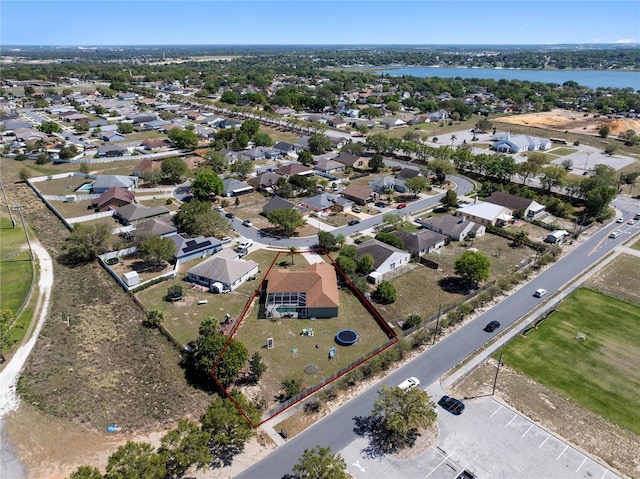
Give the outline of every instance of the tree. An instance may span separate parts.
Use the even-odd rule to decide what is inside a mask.
[[[163,458],[155,452],[151,444],[147,443],[138,443],[127,440],[127,443],[121,446],[109,457],[106,469],[105,479],[164,479],[166,470]]]
[[[514,247],[518,247],[522,246],[526,244],[528,239],[528,235],[525,231],[519,230],[514,236],[512,240],[512,246]]]
[[[458,275],[464,280],[473,285],[477,285],[479,283],[488,279],[490,274],[491,263],[488,257],[481,252],[471,251],[466,251],[456,259],[454,271]]]
[[[384,163],[383,158],[381,154],[376,153],[372,157],[369,162],[369,167],[373,173],[377,173],[379,171],[384,169]]]
[[[423,176],[415,176],[411,178],[408,178],[405,182],[405,187],[409,190],[414,193],[415,196],[419,195],[421,192],[429,190],[431,186],[430,180]]]
[[[67,239],[66,248],[66,259],[71,262],[78,263],[83,263],[91,261],[99,255],[108,251],[111,235],[111,230],[110,226],[104,223],[91,224],[83,223],[75,223],[72,231]]]
[[[274,142],[270,135],[266,133],[262,132],[258,132],[254,134],[253,139],[255,146],[263,146],[268,147],[273,146]]]
[[[530,155],[525,162],[519,164],[517,168],[518,173],[523,179],[523,185],[525,184],[528,178],[536,176],[540,173],[542,169],[543,161],[536,159],[540,156],[533,157]]]
[[[492,125],[490,121],[485,117],[483,115],[475,125],[475,129],[482,133],[486,133],[488,131],[492,129]]]
[[[69,477],[69,479],[103,479],[104,477],[97,468],[90,466],[84,465],[77,468]]]
[[[24,95],[28,97],[30,97],[34,95],[35,93],[35,88],[32,86],[25,86],[24,89]]]
[[[118,132],[122,134],[126,134],[131,133],[134,131],[133,124],[127,122],[123,122],[118,125]]]
[[[150,169],[142,174],[141,178],[144,180],[147,185],[152,186],[156,186],[162,181],[163,175],[162,171],[157,169]]]
[[[567,171],[562,167],[558,165],[551,165],[544,168],[540,177],[540,181],[542,184],[544,189],[548,191],[555,187],[562,187],[566,182],[567,175]]]
[[[623,143],[627,146],[634,146],[639,143],[640,143],[640,136],[638,136],[634,129],[629,129],[619,135],[619,138],[625,142]]]
[[[309,166],[313,165],[314,161],[313,156],[309,151],[303,151],[298,154],[298,161],[304,165]]]
[[[612,156],[613,156],[617,149],[617,145],[613,144],[611,144],[606,146],[604,151],[607,155]]]
[[[404,330],[410,329],[415,326],[416,326],[422,322],[422,318],[418,315],[417,314],[413,314],[408,316],[406,321],[404,322],[403,327]]]
[[[190,189],[195,198],[202,200],[207,200],[210,196],[222,194],[224,187],[223,181],[217,174],[212,171],[204,170],[197,174],[196,178],[191,183]]]
[[[180,420],[176,429],[171,430],[162,437],[158,452],[165,464],[166,474],[165,478],[181,478],[192,465],[201,470],[214,460],[208,446],[210,435],[205,431],[200,430],[197,424],[191,421],[185,420]]]
[[[74,128],[77,133],[80,134],[87,132],[88,132],[90,128],[88,123],[86,122],[75,122],[74,124]]]
[[[157,328],[164,320],[164,314],[162,311],[155,309],[157,310],[152,310],[148,312],[146,317],[143,321],[143,326],[150,328]]]
[[[218,151],[210,151],[205,154],[207,161],[206,165],[212,168],[213,171],[217,173],[221,173],[225,171],[228,166],[228,162],[225,157],[224,154]]]
[[[325,231],[320,231],[318,234],[318,246],[325,249],[325,250],[330,251],[336,248],[337,243],[337,239],[331,232]]]
[[[297,376],[292,376],[284,379],[281,384],[284,391],[284,395],[285,399],[289,399],[294,396],[300,393],[303,389],[303,384],[301,379]]]
[[[245,346],[241,343],[220,333],[218,323],[213,317],[207,317],[201,324],[198,337],[191,343],[192,353],[189,365],[202,385],[211,387],[211,375],[214,374],[219,382],[225,387],[232,383],[237,377],[239,372],[244,368],[248,358],[248,352]],[[224,348],[224,353],[214,369],[214,365],[218,359]],[[228,345],[225,349],[228,340]]]
[[[191,150],[195,149],[198,145],[198,138],[195,132],[190,129],[174,128],[169,131],[168,136],[169,140],[173,143],[176,148],[184,150]]]
[[[178,183],[188,174],[189,170],[187,165],[181,158],[175,157],[170,157],[164,159],[161,164],[161,171],[164,178],[166,178],[168,183]]]
[[[212,209],[210,203],[197,200],[193,200],[187,203],[183,203],[174,218],[174,223],[180,232],[193,236],[197,236],[201,235],[208,236],[214,236],[227,230],[228,224],[220,214]]]
[[[222,102],[235,105],[237,103],[238,99],[238,95],[234,92],[230,90],[227,90],[222,93],[221,98]]]
[[[78,155],[79,151],[75,145],[69,145],[61,148],[59,154],[59,158],[62,159],[69,159],[73,158]],[[87,162],[83,162],[84,165]]]
[[[283,235],[289,237],[293,235],[296,229],[303,226],[305,222],[301,214],[294,209],[284,208],[280,209],[277,209],[268,214],[269,221],[280,229]]]
[[[435,183],[442,184],[446,180],[446,175],[455,173],[455,168],[453,164],[448,160],[443,158],[437,158],[429,162],[429,169],[434,173],[435,177]]]
[[[212,467],[218,467],[230,465],[234,455],[242,451],[246,442],[255,435],[255,430],[230,399],[216,396],[200,419],[202,431],[209,435],[209,448],[213,454]],[[229,394],[237,404],[254,424],[258,424],[260,420],[260,414],[255,407],[249,402],[239,390],[234,389]]]
[[[35,164],[40,165],[46,164],[52,161],[48,154],[43,152],[36,156]]]
[[[332,145],[330,140],[328,136],[324,134],[320,133],[316,133],[311,135],[308,142],[309,147],[311,154],[322,154],[332,149]]]
[[[257,133],[259,132],[260,128],[260,121],[253,119],[246,119],[242,124],[239,131],[245,132],[249,137],[253,137]]]
[[[252,160],[238,160],[234,162],[231,166],[231,172],[238,174],[242,179],[246,178],[253,170],[254,166]]]
[[[171,239],[157,236],[153,236],[141,241],[139,246],[139,250],[144,262],[148,264],[153,268],[161,268],[165,263],[170,261],[174,258],[177,251],[175,243]]]
[[[434,424],[436,420],[436,413],[435,406],[426,392],[417,387],[406,390],[400,388],[383,385],[375,402],[372,411],[372,416],[378,417],[380,426],[380,433],[386,443],[390,450],[412,445],[420,428],[426,428]]]
[[[372,297],[375,301],[381,304],[390,304],[395,302],[397,298],[397,293],[395,287],[388,281],[381,281],[378,285],[374,292],[373,291]]]
[[[446,191],[445,195],[442,200],[442,205],[447,209],[457,206],[458,201],[456,192],[452,189],[450,189]]]
[[[60,133],[63,131],[61,126],[57,123],[54,121],[45,121],[39,126],[39,130],[45,133],[49,134],[56,133]]]
[[[325,448],[317,446],[311,450],[305,449],[298,461],[293,467],[292,472],[297,478],[304,479],[346,479],[349,477],[346,472],[346,463],[340,454],[333,454],[330,448]]]
[[[342,272],[348,276],[353,274],[356,270],[356,262],[354,258],[340,254],[336,259],[336,263]]]
[[[604,124],[598,129],[598,133],[601,138],[607,138],[610,133],[611,129],[608,125]]]
[[[259,352],[255,352],[251,357],[249,361],[250,376],[250,380],[253,384],[257,384],[264,373],[267,369],[267,365],[263,362],[261,356]]]
[[[374,270],[374,257],[369,254],[363,254],[359,259],[357,263],[356,270],[359,274],[366,276]]]
[[[296,264],[294,262],[295,255],[298,250],[298,247],[294,246],[289,246],[288,248],[290,252],[291,256],[291,263],[292,265]]]

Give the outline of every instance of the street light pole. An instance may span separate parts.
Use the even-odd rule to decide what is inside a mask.
[[[503,354],[502,351],[499,357],[497,368],[494,380],[493,385],[492,395],[494,395],[496,388],[497,381],[498,377],[498,375],[502,361]]]
[[[29,248],[30,258],[32,262],[34,258],[32,247],[28,236],[28,235],[22,212],[23,210],[23,206],[21,205],[14,205],[13,209],[19,213],[27,241]]]

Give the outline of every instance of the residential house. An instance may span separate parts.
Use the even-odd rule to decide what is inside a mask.
[[[341,191],[342,196],[347,199],[352,201],[357,204],[364,205],[371,196],[373,192],[373,190],[367,186],[357,183],[351,182],[345,189]]]
[[[147,139],[142,141],[141,144],[145,150],[153,151],[157,152],[158,151],[164,151],[168,150],[171,146],[171,142],[167,139],[163,138],[157,138],[153,139]]]
[[[121,207],[133,203],[135,195],[134,191],[120,187],[111,187],[102,192],[102,194],[96,199],[92,200],[92,207],[99,212],[107,211]]]
[[[92,185],[92,193],[99,194],[104,192],[113,187],[118,187],[130,190],[137,188],[139,179],[134,176],[110,175],[97,175]]]
[[[242,126],[242,122],[234,119],[221,119],[221,120],[215,123],[214,124],[215,127],[224,129],[239,128]]]
[[[369,159],[370,158],[342,152],[334,160],[338,162],[343,164],[348,167],[360,170],[368,169],[369,165]]]
[[[299,148],[295,145],[290,143],[279,141],[272,147],[281,152],[281,154],[286,156],[297,157],[297,153],[299,152]]]
[[[347,122],[342,118],[338,116],[333,117],[329,118],[327,122],[330,127],[341,129],[346,128],[347,124]]]
[[[320,193],[320,194],[307,198],[302,199],[300,203],[302,206],[321,215],[327,215],[335,209],[342,211],[351,206],[353,202],[340,196],[328,193]]]
[[[114,145],[102,145],[98,147],[97,152],[97,156],[114,157],[118,157],[125,156],[129,154],[128,148],[120,145],[112,144]]]
[[[276,210],[285,209],[291,209],[295,210],[304,215],[309,213],[309,210],[292,202],[288,200],[278,196],[274,196],[267,202],[263,208],[262,213],[267,218],[269,214]]]
[[[548,234],[544,241],[551,244],[562,244],[565,242],[566,238],[570,236],[569,232],[565,230],[554,230]]]
[[[434,123],[444,121],[448,118],[448,113],[446,110],[442,109],[441,110],[434,112],[429,113],[427,118],[429,122]]]
[[[496,140],[492,146],[494,150],[505,153],[517,153],[525,151],[547,150],[551,148],[552,142],[548,139],[535,137],[527,135],[517,135],[509,133],[496,135]]]
[[[134,124],[139,125],[145,124],[149,122],[157,121],[158,120],[158,116],[154,113],[144,113],[142,114],[135,115],[131,115],[130,114],[129,119],[133,121]]]
[[[163,120],[159,119],[161,120],[156,120],[145,123],[145,129],[148,130],[158,130],[164,126],[168,125],[171,123],[168,121]]]
[[[167,235],[167,238],[171,239],[176,246],[176,253],[175,257],[177,261],[183,262],[198,258],[201,258],[216,253],[222,249],[222,244],[217,238],[200,236],[195,238],[190,238],[180,234]]]
[[[503,206],[481,201],[476,203],[459,208],[456,211],[456,216],[461,216],[477,223],[485,225],[490,224],[494,226],[500,226],[505,224],[514,218],[509,209]]]
[[[245,182],[239,181],[233,178],[227,178],[223,180],[223,189],[222,196],[227,197],[235,197],[250,193],[254,191],[254,188]]]
[[[267,318],[323,318],[338,317],[340,303],[335,268],[327,263],[321,262],[312,264],[300,271],[293,271],[285,269],[272,270],[267,278],[265,306],[265,314]]]
[[[45,139],[49,136],[47,134],[30,128],[16,128],[13,132],[16,140],[21,141],[25,141],[32,138],[41,139]]]
[[[143,205],[130,203],[117,208],[115,208],[115,217],[125,226],[141,221],[164,216],[169,214],[170,212],[165,206],[149,207]]]
[[[389,129],[402,127],[407,126],[407,123],[403,120],[399,118],[387,118],[380,121],[380,125],[385,128]]]
[[[393,190],[403,194],[406,190],[403,179],[392,176],[386,176],[382,178],[376,178],[368,182],[368,186],[378,194],[382,194],[389,190]]]
[[[294,175],[309,176],[314,176],[314,169],[297,162],[293,162],[281,167],[274,170],[274,172],[287,178]]]
[[[420,170],[415,168],[407,167],[402,167],[402,169],[396,173],[396,178],[404,180],[415,177],[420,176],[422,174]]]
[[[365,255],[370,255],[374,261],[374,271],[369,274],[369,279],[376,283],[382,280],[383,276],[399,267],[406,265],[410,262],[410,253],[387,244],[375,239],[371,239],[364,242],[357,246],[356,260],[360,260]]]
[[[338,162],[332,159],[325,158],[321,158],[317,160],[316,159],[314,167],[315,170],[323,173],[330,174],[341,172],[346,169],[346,165]]]
[[[414,256],[422,256],[442,247],[448,242],[448,238],[446,235],[426,229],[421,229],[416,232],[411,232],[398,230],[391,233],[393,235],[403,240],[406,249]]]
[[[212,292],[220,293],[234,290],[250,278],[256,275],[259,269],[259,264],[251,260],[234,259],[222,257],[217,255],[208,259],[193,267],[187,271],[187,278],[189,281],[208,286]]]
[[[142,159],[133,169],[132,175],[137,177],[141,177],[148,173],[152,171],[161,171],[161,161],[156,161],[149,159]]]
[[[525,198],[499,191],[496,191],[483,201],[502,206],[509,209],[510,214],[525,219],[534,219],[545,213],[545,206],[538,203],[532,199],[528,198]]]
[[[347,138],[328,135],[330,141],[332,146],[332,148],[337,149],[341,148],[347,144],[350,140],[347,139]]]
[[[157,218],[153,218],[136,225],[133,235],[139,238],[152,237],[165,237],[175,233],[177,233],[177,228],[165,221],[166,218],[159,219]]]
[[[263,189],[267,190],[277,183],[278,179],[283,177],[272,171],[266,171],[254,177],[248,179],[247,183],[252,186],[256,189]]]
[[[473,233],[477,236],[483,235],[486,230],[485,226],[469,220],[464,217],[460,217],[448,215],[440,217],[429,218],[422,221],[422,227],[427,229],[444,235],[455,241],[461,241],[465,239],[469,233]]]
[[[116,131],[108,131],[106,132],[102,132],[101,136],[101,140],[108,142],[112,142],[121,141],[125,140],[125,136],[122,134]]]
[[[281,152],[275,148],[271,148],[259,146],[241,152],[241,155],[246,158],[255,161],[266,159],[272,159],[281,157]]]

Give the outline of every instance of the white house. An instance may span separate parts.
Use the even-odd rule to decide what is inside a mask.
[[[499,152],[508,153],[517,153],[525,151],[547,150],[551,148],[552,142],[548,139],[540,138],[527,135],[513,135],[510,133],[496,135],[496,140],[492,148]]]
[[[481,201],[461,208],[458,208],[456,212],[456,216],[464,217],[472,221],[485,225],[490,224],[494,226],[497,225],[499,226],[506,223],[512,219],[513,217],[509,209],[503,206]]]
[[[363,256],[368,254],[372,256],[374,260],[374,271],[368,276],[375,282],[379,282],[384,274],[388,273],[410,262],[411,254],[408,252],[374,239],[370,239],[357,246],[356,260],[358,260]]]
[[[216,255],[200,263],[187,271],[188,280],[200,284],[208,286],[212,292],[216,292],[231,291],[237,288],[251,277],[255,276],[258,272],[259,267],[256,262],[251,260],[233,259]]]

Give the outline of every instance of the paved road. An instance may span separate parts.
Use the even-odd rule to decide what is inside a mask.
[[[361,221],[358,225],[350,226],[345,226],[332,230],[333,235],[341,234],[348,236],[383,223],[383,213],[389,213],[400,214],[402,215],[415,213],[423,210],[435,207],[444,195],[443,193],[427,198],[418,200],[412,203],[408,203],[406,208],[399,210],[392,208],[386,208],[379,214]],[[261,243],[266,245],[287,247],[294,246],[303,249],[317,245],[318,240],[316,235],[302,238],[281,238],[270,236],[255,228],[242,226],[242,218],[235,218],[230,220],[235,231],[257,243]],[[462,177],[451,176],[447,179],[454,182],[458,185],[458,195],[464,195],[473,190],[473,184],[468,180]]]
[[[279,478],[290,471],[304,450],[319,445],[332,448],[335,452],[340,450],[358,438],[353,431],[355,417],[369,415],[381,384],[397,385],[408,376],[417,376],[423,384],[431,384],[456,365],[479,349],[498,332],[489,335],[481,330],[491,319],[499,319],[505,329],[531,310],[538,308],[543,312],[545,299],[535,299],[532,295],[537,288],[546,288],[549,292],[549,297],[611,251],[621,241],[607,239],[608,233],[618,225],[614,223],[602,229],[534,279],[528,284],[470,323],[444,339],[412,361],[373,387],[283,445],[261,461],[236,477],[249,479],[254,477]],[[625,220],[631,215],[627,211]]]

